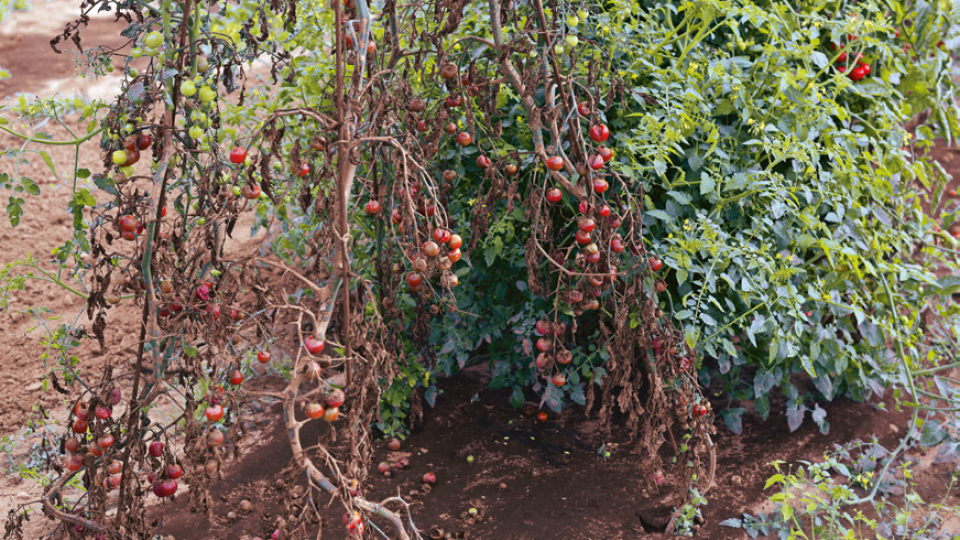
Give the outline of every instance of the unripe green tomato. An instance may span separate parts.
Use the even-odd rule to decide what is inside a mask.
[[[566,17],[566,24],[572,27],[576,27],[579,24],[580,20],[578,16],[573,14],[571,14]]]
[[[240,196],[242,192],[240,187],[238,186],[234,186],[233,188],[233,192],[235,196]]]
[[[159,54],[159,50],[154,48],[153,48],[148,47],[144,48],[144,55],[148,56],[149,57],[154,57],[158,55]]]
[[[127,69],[127,73],[129,77],[133,78],[137,78],[140,72],[136,69],[131,67]]]
[[[275,170],[279,170],[278,171],[282,169],[282,167],[281,163],[277,162],[273,162],[272,164],[272,168]]]
[[[207,86],[202,86],[199,91],[199,98],[202,103],[208,104],[216,99],[216,93],[212,89]]]
[[[566,44],[571,47],[575,47],[579,44],[579,40],[577,36],[573,35],[568,35],[565,39]]]
[[[189,131],[189,136],[193,139],[198,139],[202,137],[203,135],[203,129],[198,126],[193,126]]]
[[[144,39],[144,43],[147,47],[157,49],[163,42],[163,35],[157,31],[153,31],[148,34]]]
[[[134,130],[134,126],[132,124],[128,123],[126,124],[124,124],[123,129],[126,133],[130,133]]]
[[[114,67],[112,64],[108,64],[106,67],[106,71],[109,73],[113,73],[114,71]]]
[[[199,218],[197,218],[196,223],[198,226],[202,226],[205,225],[206,221],[205,218],[201,217]]]
[[[116,134],[111,134],[110,137],[111,140],[115,141],[119,140],[119,136]]]
[[[131,166],[123,166],[119,169],[122,174],[128,177],[132,176],[135,172],[133,167]]]
[[[212,78],[206,78],[204,83],[208,86],[215,88],[216,86],[216,80]]]
[[[221,271],[220,271],[216,269],[212,269],[210,273],[212,277],[216,278],[222,275]]]
[[[118,150],[113,152],[112,157],[112,162],[117,165],[123,165],[127,160],[127,153],[123,150]]]
[[[143,56],[143,51],[140,47],[135,47],[131,49],[130,56],[133,58],[139,58]]]
[[[564,48],[562,44],[556,44],[554,47],[554,53],[558,55],[562,55],[564,52]]]
[[[246,166],[250,166],[252,162],[252,161],[250,156],[247,156],[244,162],[245,167]]]
[[[210,147],[208,143],[207,142],[203,142],[200,146],[200,150],[205,152],[209,152],[210,151]]]
[[[182,95],[186,97],[192,97],[196,94],[197,90],[195,84],[191,81],[184,81],[181,85],[180,90]]]

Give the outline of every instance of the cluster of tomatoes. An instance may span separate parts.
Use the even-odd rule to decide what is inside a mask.
[[[461,237],[443,228],[438,228],[433,231],[433,240],[429,240],[423,243],[413,262],[413,271],[406,274],[405,280],[411,291],[417,293],[422,291],[425,276],[429,278],[435,272],[440,274],[440,283],[447,288],[452,288],[458,285],[459,279],[451,270],[454,263],[458,262],[462,256],[460,248],[463,242]],[[405,270],[402,264],[398,263],[393,266],[396,273],[401,273]],[[402,221],[399,211],[395,211],[392,217],[393,222],[397,224],[398,218]]]
[[[152,136],[148,133],[139,133],[141,134],[129,136],[124,142],[124,148],[116,150],[112,153],[111,158],[112,162],[119,167],[126,176],[130,176],[132,172],[132,166],[140,161],[140,152],[149,148],[152,143]]]
[[[836,43],[830,43],[830,48],[832,52],[836,52],[839,46],[840,54],[836,57],[836,69],[841,74],[846,73],[849,78],[854,81],[860,81],[871,73],[871,68],[870,64],[863,62],[863,55],[859,53],[851,53],[848,57],[848,53],[845,50],[849,43],[857,39],[857,36],[848,35],[848,44],[838,46]]]
[[[86,439],[89,435],[89,443],[81,449],[81,440],[76,437],[68,437],[64,442],[65,455],[64,464],[68,471],[77,471],[83,468],[88,455],[98,460],[112,449],[116,438],[111,431],[118,427],[111,420],[113,412],[113,406],[119,403],[121,399],[121,392],[115,388],[110,395],[110,404],[99,403],[91,410],[86,402],[80,401],[76,404],[72,412],[73,419],[71,425],[72,432],[82,439]]]
[[[556,387],[563,387],[566,382],[566,377],[562,372],[553,373],[554,366],[567,366],[573,361],[573,354],[559,342],[566,331],[566,325],[561,322],[553,322],[546,320],[541,320],[536,323],[536,330],[540,337],[536,340],[536,347],[539,352],[535,362],[538,369],[545,378],[549,378]]]
[[[338,419],[340,412],[340,407],[345,403],[345,393],[339,388],[328,387],[323,394],[322,400],[309,402],[304,407],[304,412],[309,419],[322,419],[328,422],[332,422]],[[303,346],[311,356],[319,355],[325,347],[325,341],[308,334],[303,340]],[[303,369],[303,374],[309,381],[317,381],[325,385],[321,378],[322,369],[319,363],[313,360],[308,360]],[[257,361],[262,364],[268,364],[272,359],[272,354],[265,350],[259,350],[256,355]],[[240,377],[242,383],[242,375],[236,371],[234,378]]]

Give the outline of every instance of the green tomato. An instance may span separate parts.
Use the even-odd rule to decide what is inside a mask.
[[[195,84],[191,81],[184,81],[181,85],[180,90],[182,94],[186,97],[192,97],[196,94],[197,90]]]
[[[201,122],[207,119],[206,114],[199,110],[194,110],[190,115],[190,120],[197,122]]]
[[[201,217],[196,219],[196,224],[199,226],[203,226],[206,222],[205,218]]]
[[[128,177],[132,176],[135,172],[133,167],[131,166],[123,166],[119,169],[122,174],[123,174]]]
[[[212,269],[210,273],[212,277],[216,278],[222,275],[221,271],[220,271],[216,269]]]
[[[146,47],[144,50],[144,54],[149,57],[154,57],[158,55],[159,54],[159,50],[154,48]]]
[[[469,455],[467,458],[467,462],[470,463],[474,463],[475,459],[473,455]]]
[[[576,27],[580,22],[580,20],[578,16],[573,14],[571,14],[566,17],[566,24],[572,27]]]
[[[108,64],[106,68],[106,71],[109,73],[113,73],[115,68],[114,67],[112,64]]]
[[[564,48],[562,44],[556,44],[554,47],[554,53],[558,55],[562,55],[564,52]]]
[[[203,135],[203,129],[198,126],[193,126],[189,131],[189,136],[193,139],[200,139]]]
[[[124,124],[123,129],[126,133],[130,133],[134,130],[134,126],[132,124],[128,123],[126,124]]]
[[[199,91],[199,98],[202,103],[208,104],[216,99],[216,93],[212,89],[207,86],[202,86]]]
[[[211,78],[207,78],[206,80],[205,78],[205,84],[208,86],[216,88],[216,83],[215,79]]]
[[[127,69],[127,73],[129,77],[134,78],[138,77],[139,73],[137,69],[131,67]]]
[[[141,48],[137,47],[135,47],[131,49],[130,56],[135,59],[138,58],[142,57],[144,52]]]
[[[163,42],[163,35],[157,31],[153,31],[146,36],[144,40],[144,44],[148,47],[154,48],[158,48]]]
[[[581,10],[578,10],[577,15],[581,20],[586,20],[589,16],[589,12],[583,9],[579,9]]]
[[[575,47],[579,44],[579,40],[577,36],[573,35],[568,35],[565,39],[566,44],[570,46],[571,47]]]
[[[269,200],[269,197],[265,192],[261,191],[259,198],[262,200]]]
[[[122,165],[126,162],[128,158],[127,153],[123,150],[118,150],[113,152],[112,157],[112,162],[117,165]]]
[[[240,196],[242,192],[240,187],[238,186],[234,186],[233,188],[233,192],[235,196]]]

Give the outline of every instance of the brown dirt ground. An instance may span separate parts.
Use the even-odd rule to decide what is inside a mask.
[[[373,498],[420,488],[419,478],[428,470],[436,473],[440,482],[414,506],[414,519],[423,528],[438,526],[452,533],[463,531],[475,539],[622,539],[662,537],[656,533],[645,533],[638,515],[654,495],[634,467],[630,454],[618,451],[605,463],[596,453],[600,442],[593,423],[576,408],[540,424],[509,407],[504,393],[486,389],[486,373],[474,368],[467,376],[441,382],[445,392],[405,442],[400,454],[388,456],[382,448],[375,462],[409,453],[411,467],[391,479],[374,475],[368,490]],[[720,521],[747,512],[764,511],[763,485],[773,460],[815,460],[834,444],[875,435],[885,444],[892,445],[903,431],[906,416],[879,410],[871,404],[842,401],[825,405],[832,428],[828,436],[821,435],[809,421],[791,434],[780,408],[765,422],[746,415],[742,437],[734,435],[721,426],[716,440],[719,450],[718,477],[708,496],[710,503],[704,509],[705,525],[697,537],[711,539],[745,538],[743,532],[717,526]],[[179,539],[248,538],[269,531],[277,509],[257,506],[250,515],[227,521],[226,516],[243,497],[259,502],[274,489],[290,457],[276,405],[260,406],[250,425],[254,432],[242,457],[227,467],[224,480],[214,484],[215,520],[174,510],[186,502],[181,499],[156,509],[162,531]],[[87,97],[109,98],[116,79],[94,82],[73,77],[73,56],[55,54],[47,43],[78,10],[75,1],[35,2],[33,13],[15,13],[12,21],[0,25],[0,65],[12,72],[14,79],[0,81],[0,98],[27,90],[43,95],[75,92]],[[30,282],[25,291],[12,295],[10,311],[0,314],[0,347],[7,352],[0,379],[0,414],[6,421],[2,433],[13,435],[31,415],[34,402],[58,412],[59,396],[41,392],[39,379],[44,372],[36,320],[18,311],[39,304],[71,321],[82,312],[83,300],[42,282]],[[0,264],[33,253],[42,258],[70,236],[69,217],[64,210],[70,193],[64,177],[56,178],[36,159],[25,171],[41,185],[42,197],[29,199],[22,223],[15,229],[0,215]],[[121,303],[107,330],[107,349],[86,343],[77,349],[86,372],[95,374],[108,364],[126,365],[135,336],[138,307]],[[0,513],[39,497],[38,485],[10,475],[0,479]],[[916,472],[924,496],[941,493],[954,466],[930,464],[928,459]],[[112,19],[96,17],[84,34],[86,43],[122,44]],[[50,153],[59,172],[72,166],[72,149],[55,147]],[[27,538],[38,538],[50,525],[37,514],[27,526]],[[340,538],[339,511],[333,507],[322,512]],[[943,149],[938,157],[949,171],[958,171],[951,149]],[[82,155],[80,165],[95,169],[99,155]],[[461,514],[472,507],[479,509],[479,519],[461,519]],[[264,388],[279,383],[266,377],[251,383]],[[19,443],[17,455],[22,456],[35,437]],[[0,136],[0,148],[16,144],[15,138]],[[67,137],[61,128],[45,128],[55,137]],[[466,455],[474,455],[475,463],[467,464]]]

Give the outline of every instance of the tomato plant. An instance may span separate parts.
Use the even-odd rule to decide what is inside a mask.
[[[808,410],[789,377],[802,370],[826,397],[896,384],[895,371],[921,367],[919,325],[903,325],[892,305],[921,307],[960,288],[960,283],[931,274],[936,247],[910,259],[916,241],[934,236],[909,182],[919,181],[937,198],[944,182],[929,163],[903,150],[909,135],[899,127],[909,112],[930,108],[940,133],[958,132],[946,54],[934,46],[948,19],[938,6],[897,5],[887,15],[858,5],[823,14],[812,4],[732,2],[686,6],[642,1],[590,6],[530,3],[415,4],[290,0],[264,5],[247,2],[215,10],[163,0],[115,6],[137,51],[93,49],[85,57],[90,69],[123,63],[123,81],[116,102],[90,104],[80,113],[88,134],[63,142],[28,136],[4,119],[0,129],[25,141],[23,150],[3,154],[19,164],[34,146],[63,144],[101,154],[98,171],[74,170],[72,212],[74,237],[54,253],[57,273],[30,259],[3,268],[4,296],[31,278],[54,283],[85,299],[93,338],[102,343],[111,308],[127,298],[142,307],[130,396],[120,414],[119,382],[109,371],[97,382],[75,366],[66,344],[84,336],[65,326],[57,333],[58,361],[50,380],[64,381],[78,406],[63,440],[67,470],[43,495],[45,512],[67,525],[138,539],[149,534],[140,494],[148,487],[160,498],[176,496],[182,458],[192,501],[209,506],[208,485],[243,434],[243,402],[261,395],[281,400],[294,461],[316,490],[332,493],[344,505],[348,530],[362,535],[365,518],[388,522],[402,540],[418,536],[401,497],[371,502],[356,488],[371,470],[370,426],[400,434],[416,399],[436,403],[436,373],[454,373],[474,354],[489,356],[494,386],[510,387],[517,407],[529,389],[556,411],[569,399],[594,411],[608,428],[617,414],[642,455],[643,477],[655,487],[670,477],[683,502],[700,500],[714,473],[712,408],[700,390],[700,377],[723,375],[729,395],[753,400],[764,416],[775,384],[786,387],[791,428]],[[330,455],[302,442],[297,412],[329,422],[353,451],[333,470],[319,465]],[[290,359],[285,390],[255,393],[243,386],[242,359],[274,365],[273,357]],[[269,238],[255,255],[231,256],[224,249],[241,217]],[[53,506],[63,486],[80,471],[91,488],[82,516]],[[169,393],[176,387],[183,423],[148,422],[150,406]],[[49,102],[23,103],[17,111],[23,124],[60,114]],[[37,195],[37,184],[16,171],[0,174],[0,187]],[[245,75],[254,59],[269,61],[272,80],[259,82]],[[106,493],[96,485],[120,490],[117,516],[106,516]],[[96,481],[101,465],[121,463],[120,480]],[[6,208],[13,226],[24,211],[25,201],[14,195]],[[271,286],[276,271],[297,285],[293,295]],[[925,125],[916,136],[923,147],[937,134]],[[729,426],[737,426],[741,408],[722,412]],[[883,356],[891,340],[900,346],[895,361]],[[153,476],[145,484],[132,473],[134,465]],[[823,426],[823,411],[816,405],[811,415]]]

